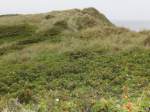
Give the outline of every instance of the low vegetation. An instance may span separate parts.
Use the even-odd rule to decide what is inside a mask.
[[[14,15],[0,16],[0,112],[150,112],[150,43],[150,32],[148,31],[134,32],[124,28],[119,28],[114,25],[102,14],[93,8],[87,8],[82,10],[76,9],[61,11],[55,11],[43,14],[29,15]]]

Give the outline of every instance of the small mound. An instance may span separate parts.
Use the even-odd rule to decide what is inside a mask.
[[[44,20],[40,23],[39,28],[37,31],[38,33],[43,35],[46,36],[52,36],[57,35],[66,31],[70,31],[77,32],[83,29],[86,29],[91,28],[97,26],[103,27],[106,26],[113,26],[113,25],[105,16],[95,9],[93,8],[87,8],[82,10],[76,9],[69,10],[63,11],[55,11],[51,12],[46,15]]]

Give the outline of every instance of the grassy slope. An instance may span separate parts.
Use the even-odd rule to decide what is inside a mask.
[[[14,109],[14,112],[21,112],[25,109],[33,110],[36,112],[58,112],[62,111],[77,112],[86,112],[90,111],[95,112],[123,112],[131,108],[135,112],[140,111],[144,112],[149,109],[150,85],[150,49],[149,32],[145,31],[136,33],[123,28],[117,28],[112,24],[101,14],[91,7],[90,9],[78,10],[78,9],[60,12],[56,11],[45,14],[31,15],[24,15],[4,16],[0,17],[0,112],[6,109]],[[18,100],[11,99],[16,97]]]

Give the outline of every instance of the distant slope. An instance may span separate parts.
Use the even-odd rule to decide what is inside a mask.
[[[10,28],[10,27],[14,25],[14,27],[19,24],[21,25],[23,24],[27,24],[32,25],[36,27],[36,31],[51,30],[57,30],[58,27],[59,33],[61,29],[62,30],[77,31],[79,30],[91,27],[99,26],[103,27],[104,26],[110,26],[112,25],[110,21],[102,14],[97,11],[96,9],[92,8],[86,8],[88,9],[78,10],[80,9],[75,9],[63,11],[55,11],[48,13],[43,14],[27,15],[1,15],[0,18],[0,26],[5,27],[5,26]],[[9,32],[10,33],[11,33],[10,29]],[[21,29],[20,29],[21,31],[23,30]]]

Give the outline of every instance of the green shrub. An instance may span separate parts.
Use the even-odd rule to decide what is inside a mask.
[[[33,33],[34,29],[31,25],[27,24],[15,24],[17,25],[12,25],[8,26],[10,25],[4,25],[6,26],[2,25],[0,27],[0,38],[7,37],[21,36],[26,35],[31,35]]]
[[[56,16],[50,15],[46,15],[45,18],[45,19],[49,20],[47,19],[51,19],[55,17]]]
[[[70,59],[76,59],[74,60],[82,58],[87,58],[92,56],[92,52],[89,52],[85,50],[80,50],[82,51],[75,51],[67,53],[69,55]]]
[[[9,88],[10,87],[6,86],[8,85],[2,82],[0,82],[0,94],[3,95],[1,94],[5,95],[7,92],[8,94]]]
[[[92,107],[92,112],[119,112],[119,110],[118,110],[116,106],[115,108],[115,102],[111,101],[112,100],[101,99],[101,100],[96,102]]]
[[[37,37],[39,36],[35,37],[37,36],[32,36],[32,37],[24,39],[21,40],[16,43],[18,45],[25,45],[35,43],[37,43],[45,40],[45,38],[43,37]]]
[[[20,103],[24,103],[27,104],[31,102],[34,102],[35,101],[33,93],[34,92],[30,89],[25,89],[21,91],[19,91],[19,93],[17,95],[18,100]]]

